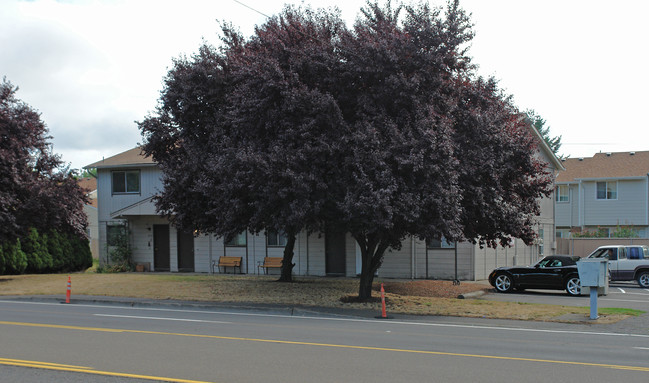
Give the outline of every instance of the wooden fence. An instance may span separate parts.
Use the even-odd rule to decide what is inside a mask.
[[[600,246],[611,245],[649,245],[649,239],[645,238],[557,238],[557,243],[556,254],[576,255],[582,257],[587,256]]]

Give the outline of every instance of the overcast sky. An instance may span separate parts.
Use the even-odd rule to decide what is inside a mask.
[[[172,58],[196,52],[203,40],[218,45],[218,20],[231,21],[247,36],[252,35],[254,25],[263,23],[266,18],[250,8],[267,15],[278,14],[285,2],[302,3],[298,1],[252,0],[190,0],[176,1],[146,0],[65,1],[43,0],[24,1],[0,0],[0,74],[20,88],[16,96],[39,110],[53,137],[54,152],[62,155],[64,161],[78,168],[129,149],[142,141],[136,123],[155,108],[164,77],[172,63]],[[634,151],[649,150],[649,124],[643,113],[649,103],[649,80],[647,75],[649,56],[648,2],[637,0],[601,1],[556,0],[462,0],[461,4],[472,16],[476,34],[470,53],[483,75],[496,77],[521,110],[532,109],[546,119],[552,135],[561,135],[563,144],[559,153],[573,157],[587,157],[599,152]],[[304,1],[314,7],[338,6],[350,27],[365,1],[357,0]],[[443,5],[445,0],[430,0],[431,5]]]

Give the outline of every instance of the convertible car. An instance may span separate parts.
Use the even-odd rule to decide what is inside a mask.
[[[570,256],[556,255],[546,257],[542,259],[533,266],[525,266],[503,267],[495,269],[489,276],[489,282],[499,292],[505,293],[513,290],[538,289],[566,290],[569,295],[578,296],[581,294],[581,287],[576,263],[580,258],[577,256]]]

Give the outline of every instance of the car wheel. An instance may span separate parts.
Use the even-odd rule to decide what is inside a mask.
[[[578,276],[570,276],[566,281],[565,285],[565,289],[568,294],[572,296],[577,296],[581,295],[581,287],[580,280]]]
[[[637,279],[638,285],[643,288],[649,288],[649,272],[645,271],[643,271],[638,275]]]
[[[513,288],[513,282],[510,276],[506,274],[500,274],[496,276],[494,285],[497,291],[500,292],[505,293],[510,292]]]

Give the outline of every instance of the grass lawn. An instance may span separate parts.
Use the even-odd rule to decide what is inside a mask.
[[[589,307],[577,307],[488,301],[479,299],[457,299],[458,294],[491,288],[483,284],[473,283],[463,283],[456,287],[449,281],[418,280],[414,281],[376,280],[374,298],[371,302],[354,302],[352,298],[358,294],[358,278],[297,277],[295,283],[278,283],[275,276],[219,275],[160,273],[126,273],[102,274],[87,272],[71,274],[72,296],[86,295],[134,297],[138,298],[240,303],[261,303],[308,307],[312,306],[376,310],[377,315],[381,310],[379,283],[384,281],[388,313],[474,317],[547,321],[566,321],[565,316],[571,313],[588,320]],[[39,275],[0,276],[0,295],[66,295],[68,274],[46,274]],[[611,323],[643,312],[635,310],[609,309],[599,309],[600,318],[594,323]]]

